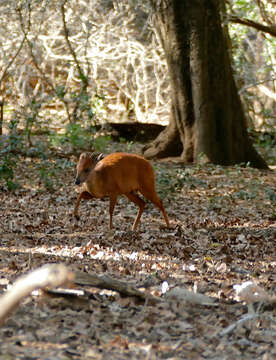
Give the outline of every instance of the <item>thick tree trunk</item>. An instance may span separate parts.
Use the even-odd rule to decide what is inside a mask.
[[[246,129],[246,121],[241,102],[235,84],[226,42],[221,24],[219,12],[219,0],[151,0],[154,13],[154,22],[164,49],[167,61],[171,85],[172,113],[169,126],[154,142],[144,148],[144,156],[149,158],[181,155],[183,162],[197,162],[200,158],[217,164],[228,165],[245,162],[260,168],[267,168],[265,161],[259,156],[250,141]],[[179,144],[178,138],[181,142],[182,148]]]
[[[143,155],[150,159],[155,158],[177,157],[181,153],[183,148],[178,129],[175,121],[170,121],[169,125],[160,133],[154,141],[147,144],[143,147]]]

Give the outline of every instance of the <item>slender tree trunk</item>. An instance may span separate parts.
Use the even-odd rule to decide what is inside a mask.
[[[219,11],[219,0],[151,0],[154,14],[154,23],[158,33],[164,49],[168,66],[171,85],[171,93],[172,107],[170,123],[167,129],[152,143],[144,148],[144,156],[149,158],[180,155],[184,162],[196,162],[200,159],[218,164],[227,165],[244,162],[260,168],[267,168],[265,161],[259,156],[250,141],[246,129],[246,120],[234,80],[226,41],[222,27]]]
[[[3,133],[3,112],[4,104],[4,100],[0,100],[0,135],[4,134]]]

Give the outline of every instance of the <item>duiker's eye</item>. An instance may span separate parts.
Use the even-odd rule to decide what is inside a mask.
[[[85,173],[89,173],[90,169],[88,168],[84,170]]]

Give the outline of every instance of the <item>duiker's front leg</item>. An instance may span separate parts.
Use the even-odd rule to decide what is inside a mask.
[[[80,203],[81,200],[84,199],[89,200],[87,199],[92,199],[93,197],[89,192],[85,191],[84,191],[80,193],[79,194],[75,205],[73,214],[76,219],[79,220],[80,218],[78,214],[78,210]]]

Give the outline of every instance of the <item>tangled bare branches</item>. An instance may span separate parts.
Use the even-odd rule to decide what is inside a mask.
[[[14,3],[4,2],[0,5],[6,16],[1,19],[0,45],[4,50],[4,56],[0,60],[2,68],[6,69],[2,76],[2,95],[10,102],[17,103],[18,98],[22,107],[30,103],[33,98],[43,103],[45,108],[52,114],[57,110],[65,109],[64,116],[70,121],[82,116],[84,100],[92,102],[95,95],[103,98],[106,106],[96,109],[98,117],[102,121],[108,120],[117,121],[121,119],[136,119],[143,122],[167,122],[169,114],[169,104],[167,70],[163,52],[151,28],[150,21],[150,8],[145,5],[137,6],[130,1],[101,1],[93,0],[63,1],[48,1],[36,2],[18,1]],[[15,46],[22,35],[27,41],[19,47]],[[11,63],[13,47],[18,47],[17,56]],[[13,29],[10,33],[12,21]],[[51,106],[49,111],[49,101]]]
[[[36,119],[36,124],[43,120],[55,127],[53,119],[57,118],[70,123],[80,119],[85,124],[109,121],[113,122],[138,120],[140,122],[161,123],[165,124],[169,122],[170,105],[169,84],[166,61],[163,50],[151,22],[151,7],[148,1],[120,0],[43,0],[39,2],[32,0],[2,0],[0,4],[0,70],[0,102],[13,110],[7,114],[4,110],[4,117],[16,116],[20,119]],[[235,62],[239,64],[246,63],[245,67],[238,69],[238,85],[244,98],[248,103],[248,111],[253,118],[266,116],[268,106],[273,117],[274,106],[271,101],[275,85],[275,58],[265,49],[261,38],[250,40],[250,30],[244,40],[240,40]],[[254,0],[250,7],[259,14],[258,23],[264,21],[269,29],[274,29],[270,9],[273,0]],[[227,0],[230,19],[235,16],[241,19],[245,17],[234,1]],[[257,92],[261,93],[258,103],[253,103]],[[2,127],[0,118],[0,132]],[[258,51],[261,46],[264,50]],[[265,61],[264,56],[270,61]]]

